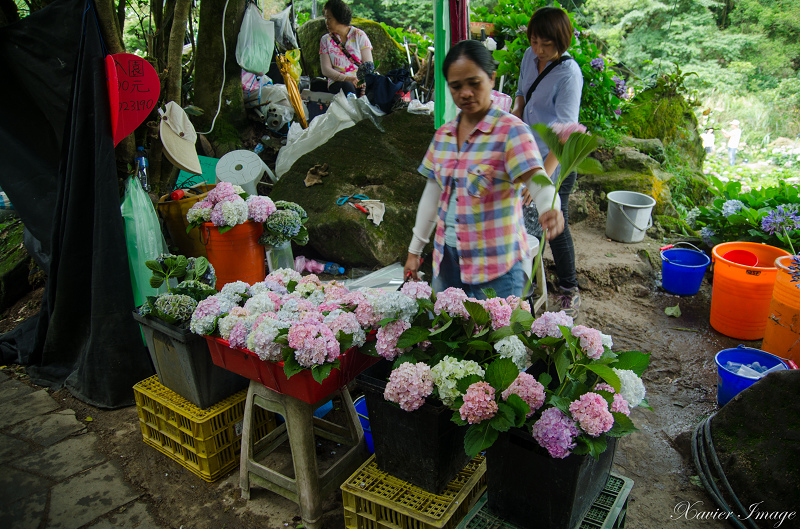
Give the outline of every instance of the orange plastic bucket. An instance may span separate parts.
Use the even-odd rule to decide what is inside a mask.
[[[262,281],[266,277],[265,248],[258,241],[263,231],[263,224],[250,221],[246,221],[221,234],[218,228],[211,223],[203,223],[201,227],[201,239],[206,246],[208,260],[213,265],[217,278],[216,287],[219,291],[225,284],[237,281],[242,281],[252,284]]]
[[[797,283],[793,283],[788,268],[791,264],[791,258],[783,256],[776,259],[775,264],[778,271],[769,308],[764,337],[761,349],[780,357],[792,359],[795,363],[800,363],[800,291],[797,287]]]
[[[710,324],[717,331],[727,336],[743,340],[755,340],[763,338],[777,272],[774,262],[778,257],[789,255],[787,251],[768,245],[750,242],[729,242],[717,245],[712,250],[713,280],[710,316]],[[755,255],[758,260],[757,266],[747,266],[729,261],[722,256],[733,250],[745,250]]]
[[[169,200],[170,194],[163,195],[159,200],[157,207],[159,215],[164,219],[166,229],[173,244],[178,247],[178,253],[190,257],[206,257],[206,249],[200,240],[199,228],[194,228],[187,233],[188,222],[186,216],[188,210],[197,202],[204,199],[210,190],[214,189],[215,185],[200,185],[194,187],[203,193],[196,195],[189,195],[185,198],[175,201]]]

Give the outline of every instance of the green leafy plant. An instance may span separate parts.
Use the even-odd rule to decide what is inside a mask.
[[[395,42],[402,47],[406,41],[409,45],[416,44],[416,46],[409,46],[409,53],[416,47],[417,58],[421,61],[427,57],[427,47],[434,46],[432,34],[421,33],[414,29],[408,29],[392,27],[382,21],[380,24]]]
[[[216,282],[216,275],[213,267],[205,257],[188,257],[181,255],[164,254],[153,260],[146,261],[145,265],[153,272],[149,281],[151,287],[158,288],[166,283],[168,291],[157,296],[148,296],[143,305],[138,309],[140,314],[154,317],[174,325],[180,325],[189,321],[198,302],[216,293],[214,286]]]

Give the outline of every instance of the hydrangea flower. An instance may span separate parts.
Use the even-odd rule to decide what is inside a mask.
[[[235,303],[238,303],[245,299],[250,289],[250,285],[243,281],[233,281],[235,282],[226,283],[220,291],[220,294],[231,297]]]
[[[487,382],[482,381],[473,383],[469,386],[463,398],[464,402],[459,411],[462,420],[466,421],[470,424],[477,424],[487,419],[491,419],[498,411],[498,406],[494,399],[495,389]]]
[[[587,128],[579,123],[564,123],[552,122],[549,126],[558,137],[561,143],[566,143],[572,133],[580,133],[587,134]]]
[[[257,354],[261,360],[268,361],[278,361],[282,360],[282,345],[274,343],[275,338],[280,334],[282,330],[290,328],[288,323],[271,316],[265,316],[258,321],[258,319],[246,339],[247,348]]]
[[[434,385],[430,367],[424,363],[413,364],[405,362],[391,373],[384,392],[384,398],[389,401],[397,403],[405,411],[414,411],[423,405],[426,397],[432,393]]]
[[[625,81],[621,78],[617,76],[613,76],[612,79],[615,84],[615,93],[617,97],[621,99],[625,99],[627,94],[627,89]]]
[[[275,205],[271,199],[266,196],[251,195],[245,200],[248,208],[248,217],[255,222],[260,223],[265,222],[270,215],[276,211]]]
[[[711,240],[716,234],[714,230],[706,226],[701,228],[700,235],[702,240],[706,245],[711,246],[713,245]],[[763,223],[762,226],[763,229]]]
[[[414,299],[400,292],[391,292],[377,298],[374,302],[373,307],[378,316],[379,320],[386,319],[402,319],[408,322],[416,315],[418,308]]]
[[[740,200],[732,199],[726,201],[721,208],[723,216],[727,218],[728,217],[739,212],[745,207],[743,203]]]
[[[636,373],[630,370],[624,370],[613,368],[613,370],[620,379],[621,387],[619,392],[631,408],[635,407],[639,405],[645,397],[646,390],[642,380]]]
[[[280,200],[275,202],[275,206],[280,210],[288,210],[293,212],[297,214],[300,219],[304,219],[308,218],[307,212],[300,205],[292,202]]]
[[[406,281],[400,289],[400,292],[414,299],[430,299],[432,292],[432,288],[427,282],[421,281]]]
[[[234,226],[248,221],[247,214],[248,214],[247,205],[243,199],[236,195],[231,195],[221,202],[218,203],[213,207],[210,218],[211,222],[216,226]]]
[[[211,214],[214,204],[207,200],[203,200],[195,203],[187,212],[187,219],[190,224],[195,224],[203,222],[211,222]]]
[[[523,299],[513,295],[506,298],[506,301],[512,309],[512,313],[516,309],[521,309],[527,312],[531,312],[531,306],[529,302]]]
[[[271,312],[278,310],[278,308],[272,298],[266,293],[261,293],[252,297],[246,301],[244,307],[249,313],[253,314]]]
[[[603,71],[605,67],[605,63],[602,57],[598,57],[590,61],[590,66],[595,70],[599,71]]]
[[[498,353],[501,358],[507,358],[511,359],[519,370],[523,371],[529,367],[531,363],[528,349],[520,339],[515,335],[510,335],[498,341],[494,344],[494,348]]]
[[[300,366],[311,367],[336,360],[339,356],[339,344],[331,330],[320,322],[307,318],[290,326],[288,336],[288,345],[295,350],[294,355]]]
[[[458,317],[469,318],[469,314],[463,304],[468,298],[465,292],[461,289],[454,287],[450,287],[445,290],[437,294],[437,298],[434,304],[434,310],[435,314],[440,315],[443,311],[452,317]]]
[[[405,351],[397,348],[397,342],[400,335],[410,327],[410,323],[404,320],[396,320],[378,329],[376,336],[376,350],[380,356],[388,360],[392,360]]]
[[[265,229],[260,241],[263,244],[274,246],[282,245],[292,238],[298,235],[302,224],[300,215],[296,211],[290,210],[278,210],[271,214],[264,224]]]
[[[530,411],[527,416],[530,417],[542,406],[545,400],[545,387],[535,379],[532,375],[523,372],[519,374],[512,384],[505,390],[501,394],[503,400],[507,400],[511,394],[515,394],[522,398],[530,407]]]
[[[573,336],[578,337],[581,349],[590,359],[599,359],[602,355],[604,351],[602,340],[602,335],[598,330],[581,325],[576,325],[571,330]]]
[[[219,182],[215,187],[215,188],[208,192],[207,200],[213,204],[217,204],[226,198],[232,195],[237,195],[236,191],[233,184],[229,182]]]
[[[571,451],[576,446],[574,439],[579,433],[575,421],[566,415],[557,408],[553,407],[543,411],[541,416],[534,424],[531,431],[532,437],[544,448],[548,451],[551,457],[562,459],[570,455]]]
[[[537,337],[547,337],[562,338],[563,336],[559,326],[573,327],[573,318],[569,316],[562,310],[558,312],[546,312],[536,319],[532,325],[531,330]]]
[[[509,304],[507,300],[503,298],[497,297],[479,301],[479,302],[489,313],[491,318],[491,324],[493,331],[511,324],[510,319],[514,308]]]
[[[232,348],[246,348],[246,341],[253,326],[258,317],[256,314],[251,314],[239,319],[235,324],[231,330],[228,338],[229,344]]]
[[[228,340],[232,329],[244,316],[232,312],[226,315],[219,319],[218,324],[218,330],[220,335],[223,339]]]
[[[180,322],[184,322],[190,320],[197,305],[197,301],[189,296],[181,294],[161,294],[156,300],[154,305],[157,310],[165,314],[172,316]]]
[[[302,275],[291,268],[282,268],[274,271],[267,275],[264,281],[265,283],[275,282],[285,287],[292,281],[298,282],[302,279]]]
[[[248,294],[252,297],[262,294],[273,293],[281,295],[289,293],[284,284],[273,280],[265,280],[254,284],[249,288]]]
[[[613,427],[614,419],[609,410],[608,404],[602,396],[593,392],[589,392],[580,396],[578,400],[572,402],[569,406],[569,410],[575,420],[579,423],[581,428],[589,435],[597,438],[600,434],[608,432]]]
[[[458,379],[474,374],[483,377],[485,373],[484,369],[476,362],[471,360],[459,360],[451,356],[447,356],[431,368],[431,372],[440,398],[444,404],[448,406],[452,405],[456,398],[462,395],[457,388],[457,383]]]
[[[366,334],[359,324],[357,319],[354,313],[337,309],[332,311],[324,318],[323,323],[330,328],[335,335],[339,332],[352,336],[352,344],[356,347],[361,347],[366,341]]]
[[[698,207],[693,207],[686,215],[685,220],[691,228],[695,228],[697,219],[698,215],[699,217],[700,211]]]

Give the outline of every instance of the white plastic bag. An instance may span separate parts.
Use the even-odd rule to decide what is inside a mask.
[[[246,9],[238,37],[235,55],[238,64],[246,71],[262,75],[269,70],[274,49],[275,39],[274,23],[264,19],[255,4],[249,3]]]

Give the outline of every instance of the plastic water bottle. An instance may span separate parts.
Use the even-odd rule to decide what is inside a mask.
[[[144,147],[140,146],[137,149],[136,166],[137,164],[137,176],[139,179],[143,189],[146,191],[150,191],[148,180],[148,169],[149,165],[148,160],[145,153]]]
[[[254,148],[253,150],[256,154],[260,154],[263,150],[264,152],[264,147],[262,143],[259,142]]]
[[[324,273],[333,275],[340,274],[344,274],[345,269],[336,263],[330,262],[326,262],[324,265]]]

